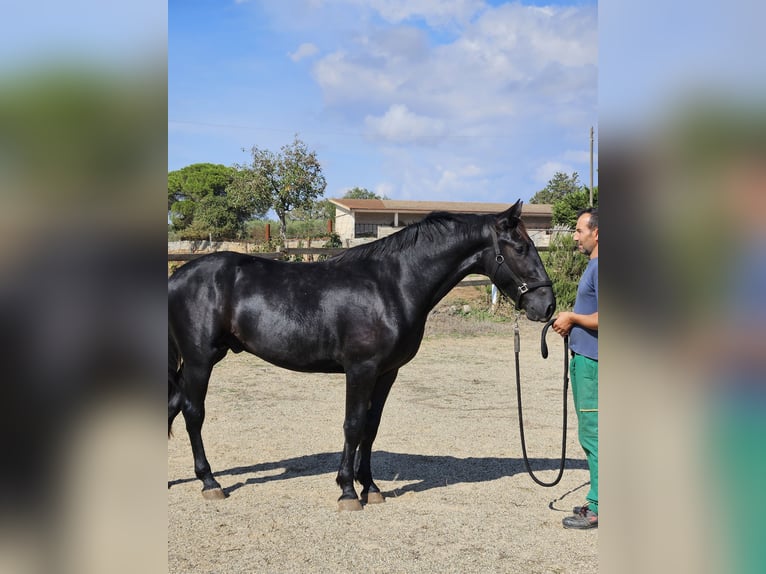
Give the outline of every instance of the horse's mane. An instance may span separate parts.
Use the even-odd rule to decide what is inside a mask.
[[[335,260],[352,261],[350,260],[379,258],[397,254],[412,248],[420,241],[432,242],[436,240],[442,240],[446,237],[451,237],[459,229],[463,229],[464,239],[479,233],[481,228],[479,224],[481,216],[469,214],[459,214],[444,212],[432,212],[421,220],[387,237],[351,248],[333,258]]]

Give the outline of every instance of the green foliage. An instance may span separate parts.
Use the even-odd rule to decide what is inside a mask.
[[[337,233],[333,232],[330,236],[328,240],[324,243],[323,248],[341,248],[343,245],[340,237]]]
[[[184,198],[198,200],[208,195],[215,195],[222,196],[226,194],[226,189],[232,179],[233,169],[219,164],[203,163],[197,163],[186,167],[180,170],[173,171],[168,174],[168,195],[169,203]]]
[[[299,238],[309,240],[316,237],[322,237],[327,235],[327,225],[325,220],[308,218],[304,219],[287,220],[286,237],[293,238]]]
[[[287,214],[287,236],[292,238],[299,237],[309,240],[314,237],[327,235],[327,221],[334,218],[334,206],[327,200],[317,202],[313,202],[306,207],[300,207],[293,210]],[[332,208],[332,215],[328,215],[328,208]]]
[[[206,232],[218,238],[230,238],[237,237],[242,228],[242,222],[238,220],[236,210],[232,209],[231,205],[225,196],[215,195],[207,195],[198,202],[198,208],[191,229],[198,230],[203,237]]]
[[[306,219],[304,220],[288,220],[287,227],[287,237],[291,239],[297,239],[309,241],[318,238],[328,237],[326,220],[320,219]],[[272,234],[268,251],[274,251],[278,245],[284,245],[284,242],[278,237],[274,237],[273,232],[278,226],[278,222],[271,220],[253,220],[246,223],[246,237],[258,244],[266,244],[265,237],[265,228],[267,224],[271,226]],[[332,236],[336,236],[338,243],[337,247],[342,247],[339,236],[332,234]]]
[[[553,203],[552,223],[556,226],[563,226],[573,230],[577,220],[577,213],[581,210],[589,207],[589,197],[590,193],[588,189],[584,188],[583,190],[572,193],[565,196]],[[593,201],[594,207],[598,207],[598,188],[595,187],[593,193]]]
[[[345,193],[343,197],[345,199],[389,199],[385,196],[381,196],[365,188],[355,187]]]
[[[579,281],[587,265],[588,259],[576,249],[576,244],[571,233],[563,231],[555,232],[551,240],[548,251],[541,253],[541,257],[551,280],[556,298],[558,311],[573,309]]]
[[[579,176],[577,172],[573,172],[571,176],[565,174],[561,172],[556,172],[545,188],[539,191],[530,199],[530,203],[535,204],[552,204],[570,194],[580,191],[583,187],[579,181]]]
[[[273,236],[266,240],[266,226],[270,225],[272,229],[276,229],[276,222],[262,219],[253,219],[245,223],[245,236],[251,244],[254,251],[261,252],[274,252],[278,250],[278,242],[274,240]]]
[[[59,53],[55,59],[42,58],[23,63],[5,58],[0,85],[0,193],[5,201],[2,212],[11,220],[11,213],[35,215],[35,221],[50,217],[59,224],[70,224],[70,215],[81,214],[85,207],[106,208],[97,218],[103,224],[105,216],[119,222],[127,215],[141,215],[141,209],[157,200],[152,178],[158,168],[158,158],[166,157],[164,128],[167,124],[167,98],[156,90],[167,82],[157,72],[134,67],[129,74],[123,66],[113,66],[109,58],[71,58]],[[14,21],[6,15],[6,28]],[[6,223],[2,230],[12,235]],[[3,37],[9,38],[7,28]]]
[[[235,173],[234,169],[220,164],[199,163],[168,173],[168,201],[169,217],[173,231],[185,239],[202,239],[211,237],[215,239],[237,238],[244,235],[246,221],[259,213],[259,206],[249,197],[231,186]]]
[[[243,197],[250,198],[265,211],[272,208],[277,215],[280,225],[280,236],[284,242],[287,235],[288,214],[297,209],[308,211],[315,209],[315,200],[323,194],[327,184],[315,152],[309,151],[306,145],[296,135],[293,143],[281,147],[279,154],[254,146],[251,150],[252,162],[244,165],[237,165],[232,188],[238,190]]]
[[[192,199],[179,199],[171,204],[169,207],[171,225],[174,231],[181,231],[191,226],[193,222],[197,206],[197,202]]]
[[[335,205],[331,203],[329,199],[323,199],[323,200],[316,202],[313,212],[317,218],[325,221],[330,220],[334,220],[336,214],[336,210]]]

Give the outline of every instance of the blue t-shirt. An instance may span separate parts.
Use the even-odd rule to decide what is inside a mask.
[[[578,314],[589,315],[598,312],[598,257],[590,260],[579,282],[577,294],[573,311]],[[569,347],[573,352],[598,361],[598,330],[587,329],[578,325],[574,325],[569,334]]]
[[[766,322],[766,303],[763,298],[766,293],[766,238],[752,238],[749,244],[732,251],[724,271],[730,279],[721,302],[725,316],[718,320],[724,333],[731,330],[753,341],[753,351],[760,345],[759,349],[766,349],[764,326]],[[728,349],[722,353],[714,353],[715,371],[720,392],[716,399],[726,400],[728,404],[740,406],[744,412],[757,412],[762,415],[766,406],[766,386],[764,376],[766,357],[750,351],[739,353]]]

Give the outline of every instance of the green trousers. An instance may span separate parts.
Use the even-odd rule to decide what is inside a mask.
[[[598,362],[582,355],[574,354],[570,361],[570,374],[573,397],[578,420],[578,433],[579,441],[585,453],[590,473],[590,489],[586,498],[590,510],[598,515]]]
[[[766,394],[762,389],[737,395],[737,391],[724,388],[712,397],[710,410],[705,419],[708,424],[707,435],[703,435],[701,449],[708,457],[709,473],[715,480],[711,485],[721,493],[725,499],[720,518],[716,518],[717,525],[723,528],[715,534],[723,536],[725,557],[728,571],[733,574],[761,574],[766,572],[766,545],[764,541],[763,519],[766,514],[766,499],[763,494],[766,477]]]

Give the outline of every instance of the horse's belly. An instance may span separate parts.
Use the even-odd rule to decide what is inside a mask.
[[[282,345],[245,345],[245,349],[249,352],[270,363],[280,367],[295,371],[306,372],[338,373],[343,372],[343,367],[335,360],[320,353],[310,352],[304,347],[287,342]]]
[[[326,360],[305,361],[287,360],[280,358],[271,359],[264,357],[260,357],[277,366],[291,370],[303,372],[330,373],[340,373],[344,372],[343,367],[334,361]]]

